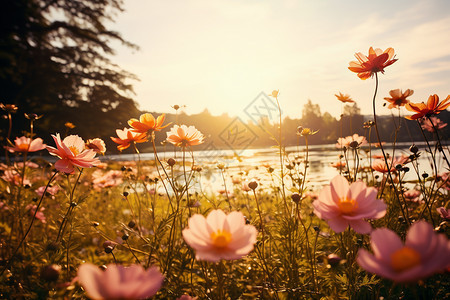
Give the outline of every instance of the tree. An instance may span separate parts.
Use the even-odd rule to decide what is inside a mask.
[[[40,124],[49,132],[61,131],[65,121],[76,122],[78,133],[83,134],[109,136],[120,121],[126,120],[131,114],[136,115],[138,111],[131,97],[133,92],[132,87],[127,81],[136,77],[120,68],[109,59],[115,52],[110,46],[111,41],[118,41],[129,47],[137,47],[123,39],[119,33],[106,29],[105,24],[112,21],[115,13],[122,11],[123,0],[16,0],[3,2],[0,17],[1,30],[0,35],[0,81],[1,101],[17,105],[22,112],[28,113],[45,114]],[[25,128],[16,127],[16,134]],[[24,120],[16,119],[19,124]]]

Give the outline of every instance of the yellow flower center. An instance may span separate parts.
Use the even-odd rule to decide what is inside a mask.
[[[400,272],[411,268],[419,264],[420,264],[421,260],[420,254],[415,250],[409,247],[406,246],[394,252],[391,256],[391,265],[393,269],[397,272]]]
[[[73,154],[73,155],[77,156],[76,155],[80,154],[79,150],[74,146],[70,146],[69,148]]]
[[[345,214],[349,214],[356,210],[358,206],[358,203],[353,199],[349,199],[346,197],[339,199],[338,206],[341,212]]]
[[[215,247],[222,248],[226,247],[231,241],[232,239],[232,234],[225,230],[219,230],[216,232],[211,233],[211,236],[212,242]]]
[[[29,144],[25,143],[23,144],[19,144],[18,147],[20,150],[20,151],[24,152],[28,151],[29,147]]]

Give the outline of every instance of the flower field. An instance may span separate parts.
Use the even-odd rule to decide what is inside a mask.
[[[421,103],[412,103],[407,99],[414,91],[392,90],[382,101],[398,112],[398,124],[409,119],[434,136],[412,144],[407,155],[401,155],[395,144],[389,146],[379,138],[377,125],[378,85],[382,75],[397,60],[393,48],[383,50],[370,47],[368,55],[357,53],[348,68],[361,79],[374,81],[373,120],[364,123],[368,137],[356,134],[338,139],[336,145],[341,154],[333,165],[336,173],[329,183],[317,190],[311,190],[308,185],[309,167],[309,137],[326,133],[299,126],[297,132],[283,132],[282,127],[280,93],[276,89],[269,94],[278,106],[280,118],[278,134],[272,135],[278,163],[259,166],[258,174],[246,168],[231,175],[223,161],[203,166],[196,158],[194,150],[208,139],[191,124],[171,124],[166,122],[164,113],[156,118],[148,113],[129,117],[128,127],[110,130],[119,151],[132,151],[139,158],[134,161],[108,161],[101,158],[107,151],[104,141],[95,137],[81,137],[68,132],[73,129],[68,123],[66,134],[54,133],[52,145],[46,145],[41,137],[35,136],[41,116],[28,113],[24,136],[10,137],[11,127],[7,132],[0,182],[0,299],[280,299],[444,299],[450,297],[450,256],[449,149],[442,129],[448,126],[437,117],[450,106],[450,96],[431,95]],[[208,168],[218,170],[223,188],[220,192],[205,191],[199,182]],[[170,128],[165,141],[176,149],[173,157],[161,158],[155,139],[165,127]],[[287,152],[283,140],[283,134],[298,136],[306,145],[297,152]],[[142,143],[152,144],[154,160],[141,160],[139,148]],[[14,105],[2,104],[2,108],[9,121],[21,110]],[[336,100],[346,103],[354,102],[348,94],[339,93]],[[33,154],[44,152],[56,159],[53,164]],[[418,163],[419,158],[427,158],[427,167]]]

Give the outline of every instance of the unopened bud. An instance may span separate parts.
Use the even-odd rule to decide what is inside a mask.
[[[299,203],[301,199],[300,195],[298,193],[294,193],[291,195],[291,199],[292,199],[294,203]]]
[[[171,158],[170,157],[167,161],[168,165],[170,166],[174,166],[176,163],[175,159]]]
[[[61,266],[52,264],[53,265],[48,265],[42,268],[41,271],[41,278],[48,282],[58,281],[56,280],[58,280],[61,268]]]
[[[255,190],[258,186],[258,184],[256,180],[253,180],[248,183],[248,187],[253,190]]]

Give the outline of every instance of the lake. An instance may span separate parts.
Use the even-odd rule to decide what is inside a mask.
[[[232,188],[231,177],[235,177],[242,173],[247,174],[244,178],[258,178],[262,184],[270,185],[272,181],[265,166],[270,166],[275,169],[273,175],[279,176],[280,159],[276,148],[265,148],[261,149],[247,149],[238,151],[239,161],[232,150],[210,150],[194,151],[195,164],[203,167],[200,184],[204,190],[215,192],[224,189],[222,176],[217,166],[218,162],[226,165],[225,174],[228,190]],[[330,164],[339,161],[339,155],[343,152],[333,144],[309,146],[309,167],[307,173],[307,188],[313,190],[318,190],[327,183],[340,172]],[[430,164],[430,155],[425,152],[426,144],[417,143],[421,155],[418,161],[421,175],[424,171],[431,175],[432,171]],[[305,153],[305,146],[292,146],[285,149],[291,162],[297,157],[303,160]],[[101,160],[125,161],[138,160],[138,156],[134,154],[105,155]],[[410,143],[398,143],[395,149],[395,156],[410,155]],[[178,151],[175,155],[173,151],[158,152],[159,159],[164,160],[174,156],[178,162],[182,161],[182,153]],[[369,166],[368,153],[368,147],[362,147],[360,154],[361,161],[360,166]],[[415,180],[417,176],[411,165],[407,164],[411,169],[405,176],[404,180]],[[143,153],[139,155],[141,160],[154,160],[154,153]],[[438,167],[441,173],[445,171],[444,162],[439,153],[438,158]],[[391,155],[393,150],[392,145],[384,145],[385,152]],[[372,147],[372,156],[381,154],[381,149]],[[191,162],[191,154],[186,153],[186,160]],[[353,158],[349,155],[349,165],[352,166]],[[300,171],[304,170],[303,163],[300,167]]]

